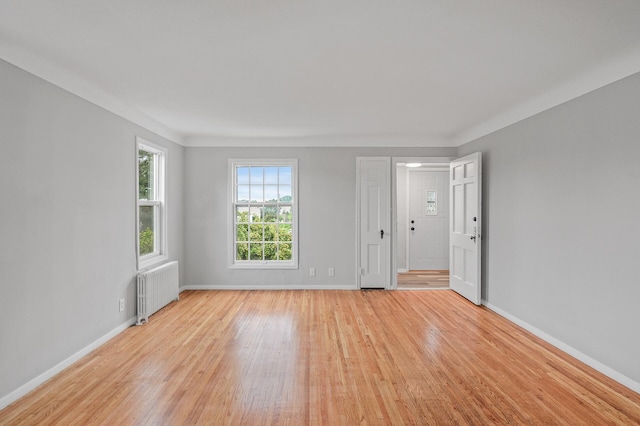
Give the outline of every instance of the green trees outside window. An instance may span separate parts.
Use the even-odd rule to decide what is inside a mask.
[[[158,251],[156,238],[158,219],[160,204],[158,200],[157,176],[158,158],[158,154],[142,149],[138,149],[138,212],[139,222],[138,226],[139,238],[139,256],[143,256],[151,254]]]
[[[292,258],[292,227],[290,214],[281,214],[281,219],[285,220],[289,219],[289,223],[273,223],[277,221],[267,222],[249,222],[249,211],[238,211],[237,215],[236,234],[236,260],[285,260],[290,261]],[[254,216],[255,219],[260,216]],[[267,216],[265,219],[270,220]]]

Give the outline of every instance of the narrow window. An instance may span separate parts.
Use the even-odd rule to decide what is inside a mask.
[[[425,211],[427,216],[433,216],[438,214],[437,211],[437,192],[435,191],[426,191],[426,207]]]
[[[230,266],[236,268],[297,268],[297,160],[230,160],[231,229],[230,248]]]
[[[166,252],[165,190],[164,173],[166,157],[166,150],[148,142],[138,139],[137,148],[137,189],[138,195],[137,200],[137,240],[138,262],[139,268],[147,267],[167,259]]]

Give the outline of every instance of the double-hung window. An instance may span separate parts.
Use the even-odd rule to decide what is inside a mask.
[[[297,159],[287,160],[229,160],[230,176],[231,220],[230,245],[230,268],[271,268],[276,269],[297,268]]]
[[[137,143],[137,224],[137,244],[138,266],[141,269],[163,261],[167,259],[166,240],[165,172],[166,152],[164,148],[138,138]]]

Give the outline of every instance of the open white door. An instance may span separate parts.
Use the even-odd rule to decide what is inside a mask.
[[[391,244],[390,223],[390,181],[391,161],[390,157],[357,157],[357,180],[358,196],[357,200],[358,220],[358,271],[360,288],[388,288],[390,280],[390,248]]]
[[[452,161],[450,166],[450,287],[457,292],[477,305],[481,303],[481,177],[481,153],[478,152]]]

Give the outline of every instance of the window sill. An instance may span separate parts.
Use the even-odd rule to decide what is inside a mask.
[[[138,271],[146,270],[159,265],[169,260],[168,256],[164,255],[157,255],[152,257],[146,258],[138,258]]]
[[[288,264],[284,264],[268,263],[234,263],[229,265],[229,269],[257,270],[290,270],[299,269],[297,264],[292,263]]]

